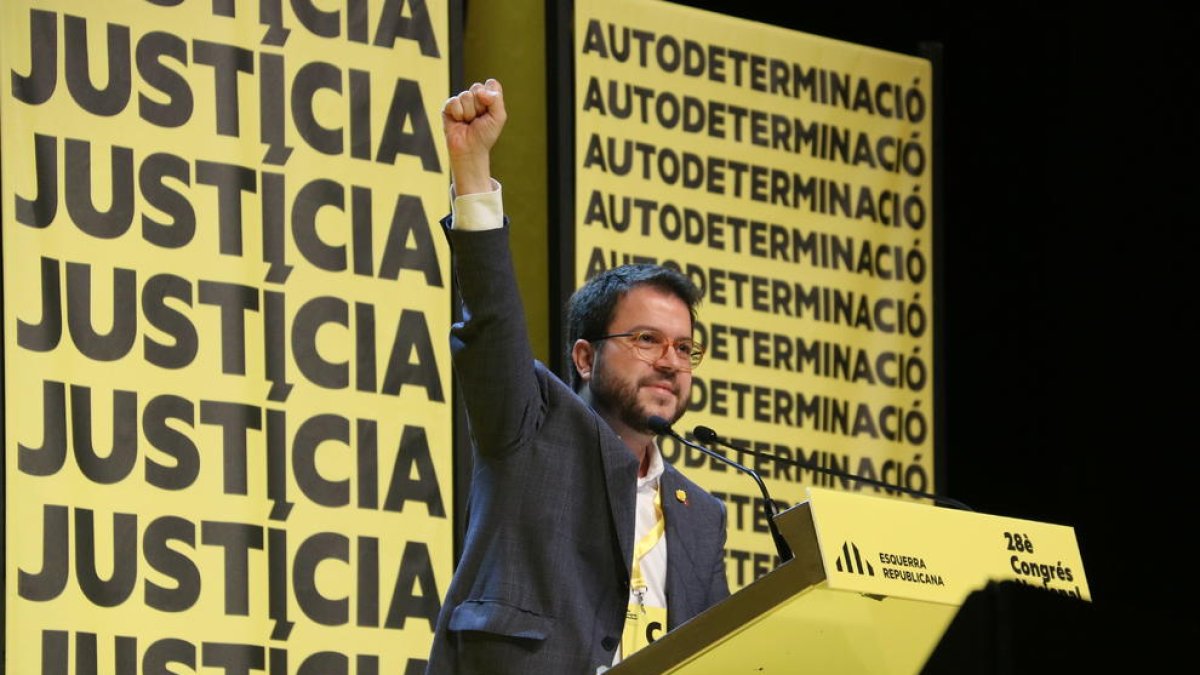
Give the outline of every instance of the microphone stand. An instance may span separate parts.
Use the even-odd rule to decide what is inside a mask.
[[[769,529],[780,559],[784,562],[794,559],[794,555],[780,533],[775,522],[775,518],[778,514],[775,504],[760,476],[754,471],[710,449],[688,440],[673,430],[670,423],[658,416],[650,416],[647,421],[651,430],[660,435],[668,435],[684,444],[750,475],[756,482],[763,496],[763,503]]]

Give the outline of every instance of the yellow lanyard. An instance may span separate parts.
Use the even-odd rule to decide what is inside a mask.
[[[636,600],[636,604],[631,602],[628,608],[620,646],[622,658],[627,658],[656,639],[656,635],[666,631],[667,608],[647,607],[644,599],[649,588],[642,572],[642,560],[663,538],[665,531],[665,521],[662,513],[661,484],[656,488],[654,499],[655,523],[648,533],[637,542],[634,551],[631,574],[631,590]]]
[[[631,588],[636,596],[643,611],[645,607],[644,598],[647,587],[641,567],[641,561],[663,537],[665,529],[665,522],[663,516],[661,502],[661,489],[656,487],[653,501],[655,517],[655,524],[650,530],[635,546],[632,565]]]

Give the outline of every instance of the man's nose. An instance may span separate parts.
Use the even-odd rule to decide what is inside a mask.
[[[654,364],[658,368],[664,370],[675,371],[682,370],[687,363],[687,358],[679,353],[673,346],[669,344]]]

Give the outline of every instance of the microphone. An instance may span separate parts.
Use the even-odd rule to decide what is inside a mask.
[[[684,444],[750,475],[756,482],[763,496],[763,506],[770,532],[780,558],[784,562],[792,560],[794,556],[779,531],[775,522],[775,518],[778,514],[775,504],[760,476],[754,471],[710,449],[689,441],[673,430],[671,424],[663,418],[658,416],[650,416],[647,420],[648,427],[657,435],[668,435]]]
[[[928,499],[937,504],[952,506],[961,510],[974,511],[971,507],[960,501],[954,499],[899,486],[841,471],[807,464],[796,460],[733,445],[722,438],[713,429],[699,424],[693,430],[693,435],[704,443],[715,444],[738,452],[742,452],[784,463],[846,480],[852,480],[889,490],[896,490],[914,497]]]

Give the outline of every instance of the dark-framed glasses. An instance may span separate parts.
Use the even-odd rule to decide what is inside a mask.
[[[665,357],[670,349],[682,361],[687,364],[684,370],[690,370],[698,366],[703,359],[705,352],[704,346],[690,338],[669,339],[665,334],[655,330],[640,330],[628,332],[616,333],[589,339],[589,343],[610,339],[619,338],[634,349],[635,354],[642,360],[653,363]]]

